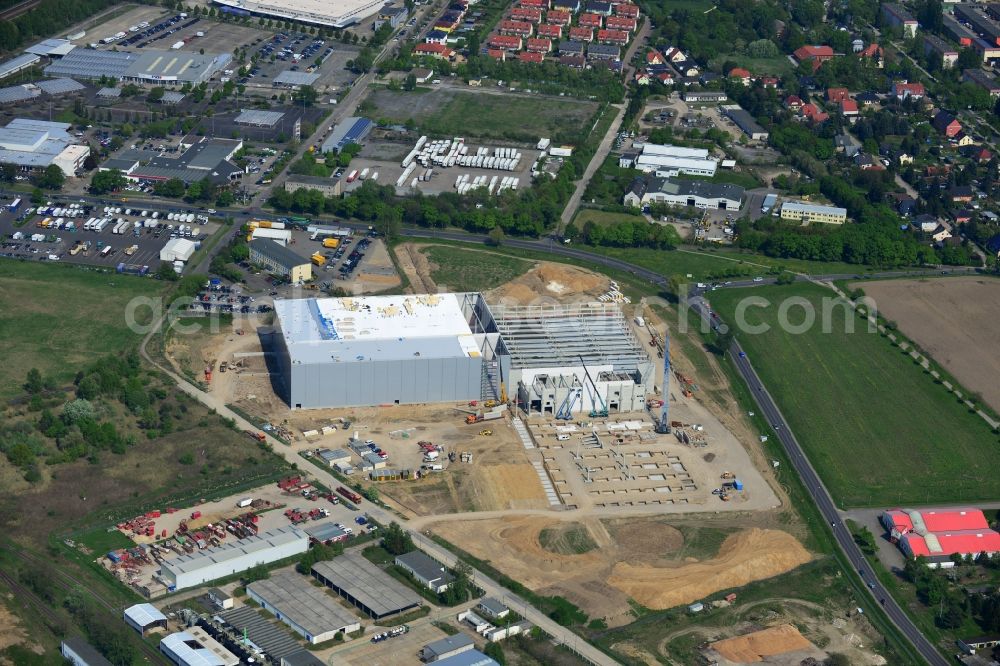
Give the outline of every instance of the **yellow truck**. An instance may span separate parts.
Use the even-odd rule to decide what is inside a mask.
[[[316,253],[311,256],[311,260],[314,265],[319,266],[324,266],[327,261],[325,257],[318,253]]]
[[[323,240],[322,244],[324,248],[328,248],[333,249],[338,247],[340,242],[338,238],[332,238],[328,237]]]

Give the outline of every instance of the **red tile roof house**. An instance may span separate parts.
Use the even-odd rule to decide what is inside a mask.
[[[496,35],[491,37],[488,43],[489,47],[514,51],[519,51],[522,47],[522,42],[521,37],[501,35]]]
[[[593,41],[594,35],[592,28],[582,27],[577,26],[569,28],[569,38],[572,40],[588,42]]]
[[[860,58],[872,60],[878,68],[882,68],[884,64],[884,49],[876,43],[872,43],[859,53]]]
[[[530,8],[549,9],[549,4],[548,0],[520,0],[520,7]]]
[[[761,83],[764,88],[772,88],[776,89],[779,84],[779,78],[772,76],[766,76],[759,79]]]
[[[532,35],[533,31],[533,27],[531,23],[519,21],[512,21],[506,20],[500,22],[500,26],[499,31],[501,35],[508,35],[522,37],[528,37]]]
[[[938,132],[949,138],[953,138],[962,131],[962,126],[956,118],[951,114],[945,111],[938,111],[934,116],[931,123]]]
[[[454,54],[453,50],[441,44],[431,43],[423,43],[417,45],[414,49],[414,53],[418,55],[432,57],[438,59],[450,59]]]
[[[838,103],[846,99],[849,99],[849,93],[847,88],[841,88],[828,88],[826,94],[827,101],[834,103]]]
[[[506,51],[501,49],[494,49],[490,48],[492,49],[487,49],[487,55],[492,58],[497,60],[506,61]]]
[[[629,35],[627,32],[615,30],[599,30],[596,37],[597,41],[601,43],[623,45],[627,44],[629,39]]]
[[[857,103],[853,100],[849,99],[845,99],[840,102],[840,114],[846,117],[858,116],[859,112]]]
[[[656,75],[656,78],[664,85],[673,85],[675,81],[673,75],[668,72],[661,72]]]
[[[550,24],[540,24],[537,29],[537,36],[540,37],[560,39],[562,35],[562,26]]]
[[[511,10],[511,20],[524,21],[537,24],[541,22],[542,18],[542,12],[540,8],[533,8],[519,7]]]
[[[549,39],[529,38],[526,43],[526,48],[528,52],[546,53],[551,50],[551,42]]]
[[[603,25],[603,17],[597,14],[589,13],[584,13],[579,18],[579,26],[584,27],[601,28]]]
[[[820,110],[815,104],[810,103],[802,105],[801,109],[801,115],[807,119],[814,123],[822,123],[829,119],[829,115],[821,110]]]
[[[832,59],[835,55],[831,47],[822,45],[820,46],[803,46],[793,52],[793,56],[800,62],[811,62],[814,71],[820,68],[823,62]]]
[[[885,511],[880,518],[892,541],[896,542],[907,557],[914,558],[922,556],[928,559],[928,566],[946,568],[954,566],[950,559],[954,554],[976,558],[982,553],[992,554],[1000,552],[1000,534],[989,528],[989,524],[981,510],[973,508],[949,508],[945,509],[925,509],[919,510],[893,509]]]
[[[636,19],[625,17],[611,16],[606,18],[605,23],[606,27],[610,29],[617,29],[632,32],[637,29],[637,23]]]
[[[892,94],[899,100],[904,100],[907,98],[920,99],[925,96],[926,92],[922,83],[917,83],[895,82],[892,87]]]
[[[728,78],[737,79],[744,85],[749,85],[752,80],[752,76],[749,70],[737,67],[731,70],[728,74]]]
[[[639,71],[635,75],[635,80],[638,85],[649,85],[651,80],[650,76],[647,72]]]
[[[802,110],[803,103],[802,99],[796,95],[789,95],[784,101],[785,107],[791,110],[796,111]]]
[[[638,6],[634,4],[624,3],[615,4],[613,10],[616,15],[635,19],[638,18],[640,11]]]
[[[553,10],[546,13],[546,22],[559,25],[568,25],[571,21],[571,16],[570,12],[558,10]]]
[[[539,63],[543,62],[544,56],[542,53],[525,51],[518,53],[518,59],[523,62]]]
[[[649,50],[646,55],[646,61],[648,65],[660,65],[665,63],[664,57],[659,51],[655,50]]]

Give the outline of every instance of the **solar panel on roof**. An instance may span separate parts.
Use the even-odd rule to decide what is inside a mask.
[[[276,124],[283,116],[283,112],[259,110],[253,109],[243,109],[239,115],[234,120],[237,124],[241,124],[270,127]]]
[[[39,81],[35,84],[45,92],[51,95],[63,94],[80,90],[85,89],[84,85],[70,78],[59,78],[55,79]]]

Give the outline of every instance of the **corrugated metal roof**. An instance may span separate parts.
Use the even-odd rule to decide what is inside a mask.
[[[284,112],[253,109],[242,109],[239,115],[235,116],[234,123],[241,124],[268,127],[273,127],[284,116]]]
[[[125,609],[124,615],[140,627],[145,627],[151,624],[167,620],[166,616],[151,604],[145,603],[137,604]]]
[[[329,561],[318,562],[311,569],[378,616],[386,615],[420,605],[422,599],[407,586],[391,577],[357,552],[348,552]]]
[[[241,636],[245,633],[249,641],[259,647],[271,657],[279,660],[284,657],[294,654],[302,650],[301,646],[298,641],[294,640],[285,628],[271,623],[263,618],[255,608],[245,606],[219,614],[221,618]]]
[[[25,49],[25,53],[36,54],[40,56],[64,56],[76,47],[67,39],[52,38],[44,40]]]
[[[34,98],[41,95],[41,90],[34,86],[19,85],[4,88],[0,88],[0,104],[16,102]]]
[[[191,633],[181,631],[167,636],[161,640],[161,646],[167,649],[186,666],[224,666],[225,662],[213,652],[200,644]]]
[[[40,62],[41,58],[36,54],[26,53],[0,64],[0,78],[3,78],[34,64]]]
[[[38,81],[35,85],[50,95],[58,95],[85,89],[84,85],[70,78],[57,78],[55,79]]]
[[[247,586],[247,592],[257,596],[281,616],[283,621],[296,625],[313,636],[343,629],[360,623],[359,618],[345,609],[323,588],[314,586],[309,579],[295,573],[275,573],[271,578],[254,582]]]
[[[48,76],[62,76],[95,79],[106,76],[116,80],[122,78],[127,70],[138,59],[135,53],[120,51],[100,51],[92,49],[76,48],[61,59],[47,66],[44,71]]]
[[[305,72],[286,70],[277,75],[274,79],[274,84],[295,85],[311,85],[319,79],[319,74],[313,74]]]

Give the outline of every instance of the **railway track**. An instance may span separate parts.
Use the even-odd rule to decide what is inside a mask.
[[[0,20],[5,20],[10,21],[41,4],[42,0],[24,0],[24,1],[14,5],[4,10],[0,11]]]
[[[17,581],[16,577],[1,569],[0,570],[0,581],[7,586],[14,592],[15,596],[20,602],[30,604],[36,611],[47,619],[54,625],[58,625],[62,624],[62,618],[53,611],[47,603],[31,590]]]

